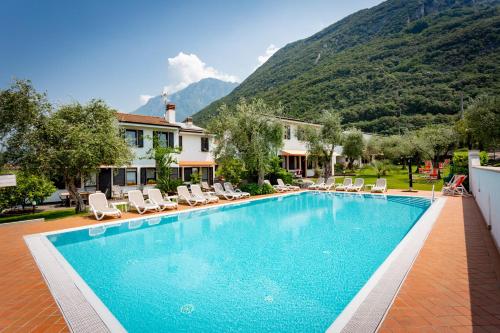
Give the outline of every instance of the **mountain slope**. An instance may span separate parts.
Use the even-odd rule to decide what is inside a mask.
[[[282,103],[288,116],[306,120],[315,120],[323,109],[340,110],[344,123],[356,126],[367,132],[395,133],[399,126],[410,129],[434,122],[447,122],[460,110],[460,93],[464,94],[464,100],[482,93],[496,93],[500,87],[500,24],[499,1],[407,0],[389,0],[375,7],[351,15],[308,38],[289,44],[281,49],[226,97],[213,103],[195,115],[195,122],[205,123],[217,113],[218,106],[223,103],[234,104],[242,97],[250,98],[259,97],[270,103]]]
[[[211,78],[206,78],[190,85],[179,91],[168,96],[169,101],[176,104],[176,117],[178,121],[182,121],[187,117],[197,112],[214,101],[229,94],[238,84]],[[161,96],[155,96],[149,100],[146,104],[140,107],[131,113],[155,116],[163,116],[165,111],[165,107]]]

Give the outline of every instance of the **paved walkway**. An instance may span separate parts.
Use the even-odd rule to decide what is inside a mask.
[[[457,331],[500,332],[500,259],[473,199],[449,198],[440,217],[382,326],[381,331],[391,332]],[[78,226],[99,223],[88,217],[75,217],[46,222],[17,223],[0,226],[0,312],[0,332],[64,332],[68,331],[63,318],[46,285],[22,237],[24,235]],[[127,213],[123,218],[138,217],[136,213]],[[401,194],[398,190],[389,192]],[[421,190],[418,195],[425,194]]]
[[[379,332],[500,332],[500,257],[477,206],[473,198],[448,198],[442,212],[386,317]]]

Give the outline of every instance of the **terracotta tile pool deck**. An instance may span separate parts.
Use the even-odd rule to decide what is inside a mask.
[[[381,332],[500,332],[500,257],[473,198],[448,198],[436,223],[380,328]],[[38,268],[23,239],[25,235],[99,223],[86,215],[44,222],[25,222],[0,225],[0,319],[0,332],[66,332],[68,329],[57,305],[51,295]],[[139,216],[134,213],[125,213],[122,219]],[[390,190],[394,194],[405,194],[398,191]],[[428,195],[421,190],[418,195]],[[181,210],[190,208],[182,205]]]

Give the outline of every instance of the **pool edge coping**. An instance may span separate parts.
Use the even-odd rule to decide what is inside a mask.
[[[342,195],[379,196],[389,196],[431,199],[427,196],[421,196],[380,193],[348,193],[332,191],[322,191],[303,190],[243,200],[236,200],[217,205],[193,207],[181,211],[173,210],[149,216],[140,215],[136,217],[117,221],[112,221],[27,235],[23,237],[45,281],[71,332],[126,332],[121,323],[112,313],[50,241],[47,237],[54,234],[73,231],[125,224],[133,221],[170,216],[243,204],[256,201],[302,194],[307,193],[337,193]],[[416,224],[373,274],[364,286],[358,292],[355,297],[331,325],[326,332],[337,332],[330,329],[338,322],[340,317],[368,284],[379,270],[394,253],[398,246],[413,232]],[[53,272],[54,268],[70,280],[60,286],[54,279]],[[73,313],[72,307],[81,305],[90,306],[91,311]],[[444,198],[437,198],[419,219],[416,225],[424,218],[437,201],[444,201]],[[71,291],[76,299],[68,299],[63,291]],[[105,325],[99,331],[93,326],[96,322]],[[49,262],[43,262],[42,257]],[[383,320],[383,315],[379,321]]]

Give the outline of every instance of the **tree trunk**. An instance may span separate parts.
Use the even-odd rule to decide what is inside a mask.
[[[262,186],[264,182],[265,176],[265,171],[263,170],[259,170],[258,175],[258,182],[259,186]]]
[[[70,179],[72,180],[68,180],[68,191],[70,195],[70,197],[76,202],[75,211],[77,213],[84,211],[85,207],[83,200],[80,194],[77,190],[74,179]]]

